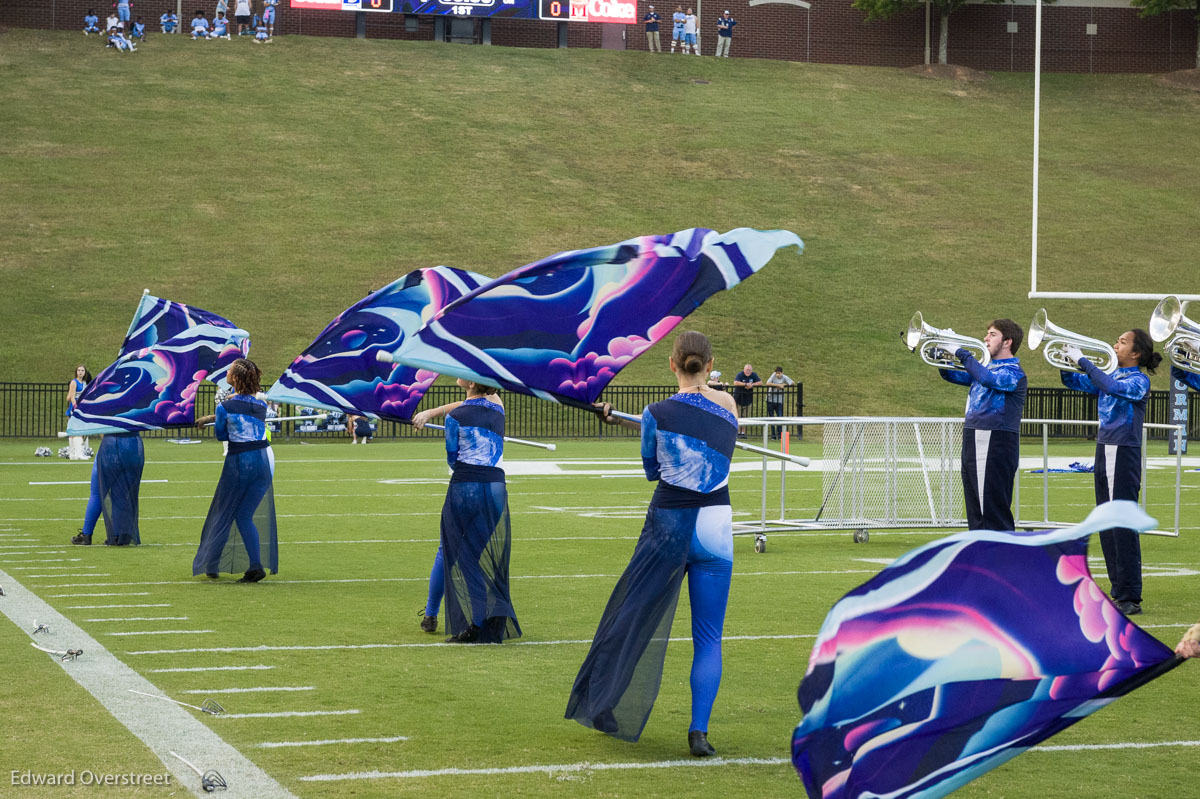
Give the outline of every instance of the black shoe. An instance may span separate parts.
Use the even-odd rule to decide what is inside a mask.
[[[74,536],[70,540],[70,542],[75,545],[81,545],[90,546],[92,543],[92,535],[84,535],[81,530],[80,533]]]
[[[619,729],[619,725],[611,709],[606,709],[597,714],[592,720],[593,729],[608,734],[616,733]]]
[[[266,574],[264,570],[260,568],[252,568],[245,572],[244,576],[237,581],[240,583],[255,583],[265,578]]]
[[[207,578],[215,580],[219,578],[219,574],[215,572],[209,572],[205,574]]]
[[[704,757],[711,756],[716,754],[715,749],[708,743],[706,731],[691,731],[688,735],[689,748],[692,755],[698,757]]]
[[[448,636],[445,640],[446,643],[463,643],[465,644],[474,643],[478,640],[480,632],[480,627],[473,624],[466,629],[455,635]]]
[[[1116,602],[1119,611],[1123,614],[1127,616],[1139,615],[1143,613],[1140,603],[1129,601]]]
[[[438,624],[436,615],[432,616],[426,615],[423,609],[418,612],[417,616],[422,617],[420,624],[421,630],[428,633],[436,633]]]

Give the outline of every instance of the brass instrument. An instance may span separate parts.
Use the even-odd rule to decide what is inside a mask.
[[[1038,310],[1029,328],[1028,343],[1030,350],[1036,350],[1044,344],[1043,353],[1045,360],[1053,366],[1063,371],[1083,372],[1082,368],[1067,356],[1067,348],[1074,345],[1101,370],[1107,374],[1114,373],[1118,366],[1116,354],[1112,346],[1098,339],[1078,334],[1055,325],[1048,318],[1045,308]]]
[[[962,369],[961,364],[953,353],[960,348],[970,350],[982,366],[987,366],[990,362],[990,354],[984,342],[978,339],[956,333],[951,328],[941,329],[930,326],[924,321],[921,313],[917,311],[912,318],[904,337],[905,343],[910,351],[918,352],[925,363],[943,369]]]
[[[1164,353],[1174,366],[1188,372],[1200,374],[1200,324],[1186,316],[1185,311],[1190,303],[1181,303],[1176,296],[1168,296],[1161,301],[1153,312],[1149,326],[1149,333],[1154,342],[1164,342]]]

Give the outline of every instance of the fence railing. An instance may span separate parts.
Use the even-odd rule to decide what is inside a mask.
[[[634,437],[638,432],[625,427],[603,425],[596,415],[524,395],[505,392],[503,399],[506,407],[506,431],[509,436],[530,438]],[[0,437],[55,438],[66,426],[65,383],[0,383]],[[638,414],[645,405],[665,399],[677,392],[676,386],[611,386],[605,390],[603,398],[619,410]],[[434,430],[417,431],[408,424],[377,420],[375,436],[382,438],[415,438],[440,437],[442,432]],[[435,407],[464,398],[462,390],[453,385],[435,385],[428,392],[421,407]],[[278,435],[312,438],[349,438],[346,430],[301,431],[299,422],[281,422]],[[804,416],[803,386],[783,387],[783,416]],[[212,437],[212,428],[191,427],[147,432],[142,435],[149,438]],[[197,390],[196,415],[203,416],[214,412],[216,386],[204,381]],[[755,389],[750,414],[756,416],[767,416],[766,389]],[[298,415],[301,406],[282,405],[280,416]]]

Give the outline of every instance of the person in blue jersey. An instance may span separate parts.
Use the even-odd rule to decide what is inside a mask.
[[[132,3],[128,0],[117,0],[115,4],[122,33],[128,28],[131,17],[131,9]]]
[[[75,369],[74,376],[69,383],[66,397],[67,405],[64,415],[69,418],[77,406],[79,398],[86,387],[92,380],[92,376],[84,364],[79,364]],[[73,460],[87,460],[85,449],[85,440],[83,436],[70,436],[68,440],[68,459]]]
[[[1101,370],[1076,347],[1068,347],[1064,354],[1084,372],[1061,371],[1061,380],[1067,388],[1098,395],[1099,429],[1097,436],[1094,476],[1096,504],[1118,499],[1137,501],[1140,490],[1144,416],[1151,383],[1143,368],[1153,375],[1163,356],[1154,352],[1154,342],[1145,330],[1133,329],[1122,334],[1114,344],[1118,369],[1111,376]],[[1099,533],[1100,541],[1111,586],[1110,595],[1123,614],[1133,615],[1142,613],[1142,577],[1140,543],[1138,534],[1129,529],[1117,528]]]
[[[684,36],[686,16],[681,5],[677,5],[676,9],[673,13],[672,18],[672,31],[671,52],[674,53],[676,49],[676,45],[684,43]]]
[[[166,10],[160,17],[160,23],[162,34],[171,34],[177,31],[179,20],[177,14],[170,10]]]
[[[263,9],[262,22],[267,26],[267,39],[273,38],[274,32],[278,0],[263,0],[264,10]]]
[[[603,612],[591,647],[574,682],[565,717],[623,740],[636,741],[644,729],[660,686],[667,643],[683,579],[686,575],[692,619],[691,714],[688,739],[690,754],[700,757],[716,754],[706,735],[722,672],[721,639],[732,574],[732,524],[728,479],[738,430],[732,396],[708,387],[706,379],[714,361],[707,337],[690,330],[678,336],[668,363],[680,386],[677,395],[646,407],[641,418],[641,452],[646,479],[658,482],[637,545]]]
[[[229,41],[231,40],[228,27],[228,21],[222,12],[218,12],[212,23],[212,30],[208,34],[208,39],[223,39]]]
[[[131,39],[135,39],[139,42],[144,42],[145,36],[145,24],[142,17],[140,15],[132,25]]]
[[[194,40],[207,38],[209,29],[209,23],[201,10],[197,10],[191,22],[191,38]]]
[[[97,34],[103,33],[100,28],[98,15],[96,15],[94,9],[89,9],[84,18],[85,27],[83,31],[84,35]]]
[[[466,391],[466,400],[417,413],[412,419],[415,428],[445,414],[445,446],[452,475],[441,515],[440,545],[431,571],[429,593],[421,628],[428,632],[436,632],[438,611],[443,597],[446,605],[448,643],[497,643],[522,635],[512,603],[509,587],[511,530],[504,471],[499,465],[503,455],[505,420],[503,403],[494,387],[461,379],[456,382]]]
[[[89,498],[84,517],[83,527],[70,540],[73,545],[91,545],[97,520],[103,515],[106,533],[105,545],[112,546],[140,545],[139,514],[139,493],[144,464],[144,449],[140,436],[135,432],[105,434],[95,457],[90,479]]]
[[[120,52],[130,53],[136,51],[136,44],[126,37],[122,28],[115,26],[110,30],[108,42],[108,46],[113,48]]]
[[[259,397],[261,373],[255,362],[242,358],[232,364],[228,372],[228,380],[235,393],[216,407],[215,437],[229,444],[223,467],[202,531],[200,543],[193,564],[193,576],[204,574],[215,580],[222,571],[229,573],[245,572],[239,582],[252,583],[264,579],[268,568],[274,575],[278,570],[278,550],[276,518],[272,486],[274,459],[267,430],[267,402]],[[238,534],[236,538],[230,535],[235,527]]]
[[[962,370],[941,369],[940,374],[946,381],[969,387],[962,443],[961,469],[968,528],[1010,532],[1015,529],[1011,506],[1014,480],[1018,466],[1019,448],[1019,428],[1027,391],[1027,379],[1015,355],[1023,339],[1022,328],[1010,319],[996,319],[988,327],[984,342],[991,360],[985,368],[964,348],[957,349],[954,355],[962,364]]]

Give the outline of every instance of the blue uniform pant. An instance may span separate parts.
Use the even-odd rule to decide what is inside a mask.
[[[1019,433],[1008,431],[963,429],[961,471],[968,528],[999,531],[1014,531],[1015,527],[1012,511],[1013,482],[1017,471],[1019,451]]]
[[[98,459],[93,461],[93,467],[91,471],[89,495],[81,533],[87,536],[91,536],[102,512],[102,501],[99,483]]]
[[[445,578],[443,564],[443,552],[441,546],[438,547],[429,579],[429,587],[425,612],[426,617],[436,617],[439,613],[445,586]]]
[[[1117,499],[1138,501],[1141,476],[1141,453],[1139,447],[1097,443],[1094,476],[1095,496],[1097,504]],[[1119,528],[1099,533],[1099,537],[1111,586],[1110,593],[1114,601],[1140,603],[1142,599],[1142,573],[1139,535],[1128,529]]]
[[[691,719],[689,731],[699,730],[707,732],[712,709],[718,692],[722,673],[722,634],[732,575],[732,560],[706,551],[697,535],[689,549],[686,571],[692,620],[693,657],[690,675],[691,701]],[[697,526],[712,521],[702,512]],[[713,530],[718,536],[725,531]],[[717,516],[716,525],[723,523]]]

